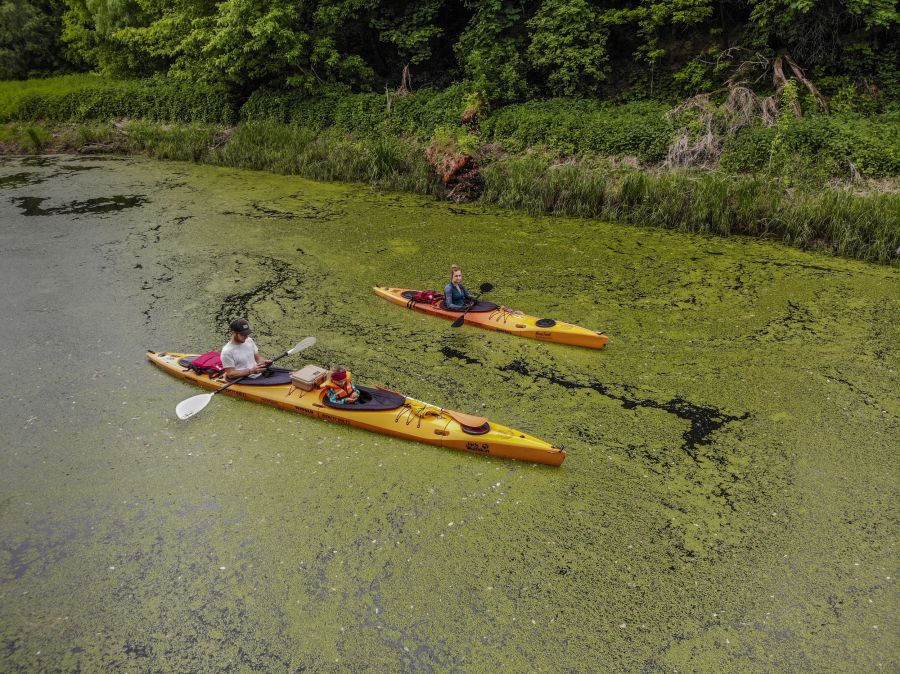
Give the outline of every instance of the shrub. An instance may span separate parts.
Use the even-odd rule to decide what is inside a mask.
[[[57,95],[100,85],[106,80],[97,75],[81,74],[38,79],[5,81],[0,81],[0,120],[10,119],[11,113],[18,108],[24,98],[37,94],[53,94]]]
[[[744,129],[726,141],[720,163],[725,170],[736,172],[749,172],[762,169],[768,163],[775,134],[775,129],[758,126]]]
[[[68,90],[33,93],[22,98],[7,114],[9,119],[20,120],[78,121],[130,118],[160,121],[199,122],[229,124],[235,120],[235,110],[230,96],[225,88],[183,81],[155,78],[146,80],[124,81],[105,81]]]
[[[814,115],[794,120],[782,133],[783,154],[795,165],[793,173],[808,172],[810,165],[820,164],[828,175],[847,175],[851,173],[851,163],[862,175],[881,176],[900,174],[900,115],[891,113],[871,118],[851,114],[829,115]],[[743,130],[726,142],[720,165],[728,171],[747,172],[766,168],[776,134],[776,129],[753,127]]]
[[[458,125],[465,106],[465,90],[463,85],[454,85],[441,92],[426,89],[402,96],[390,95],[390,110],[388,110],[388,94],[330,94],[313,98],[298,92],[263,90],[254,92],[240,110],[240,120],[256,122],[280,122],[319,131],[332,127],[358,136],[379,136],[385,133],[413,137],[424,141],[431,137],[438,126]]]
[[[612,156],[634,155],[646,163],[663,159],[674,134],[672,124],[664,117],[668,107],[661,104],[648,102],[631,103],[615,107],[585,100],[554,99],[547,101],[535,101],[501,108],[482,124],[484,140],[497,143],[507,150],[518,153],[531,146],[543,146],[560,155],[598,154]]]

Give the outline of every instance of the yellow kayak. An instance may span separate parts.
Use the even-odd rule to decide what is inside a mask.
[[[511,428],[491,422],[484,418],[438,407],[386,389],[358,386],[361,392],[360,402],[340,406],[329,401],[324,390],[316,387],[309,391],[294,386],[289,383],[268,383],[265,379],[247,380],[253,383],[236,383],[223,393],[340,424],[353,426],[406,439],[479,454],[557,466],[561,465],[566,456],[565,451],[544,441]],[[224,379],[194,372],[185,365],[198,354],[147,351],[149,362],[172,374],[208,389],[218,389],[228,382]],[[284,381],[284,373],[276,373],[279,377],[272,377],[271,382]]]
[[[496,331],[549,342],[599,349],[605,347],[609,340],[606,334],[564,322],[546,318],[539,318],[487,302],[478,302],[465,316],[464,323]],[[416,302],[413,298],[418,291],[412,289],[373,287],[374,291],[378,296],[398,305],[417,311],[455,321],[463,312],[445,309],[442,302],[435,304],[424,302]]]

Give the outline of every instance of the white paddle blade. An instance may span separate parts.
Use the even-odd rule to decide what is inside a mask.
[[[313,346],[316,342],[316,338],[313,336],[309,336],[298,343],[291,349],[287,353],[288,355],[292,355],[300,351],[302,351]]]
[[[184,400],[177,405],[176,410],[176,414],[180,420],[187,420],[204,409],[212,398],[214,394],[200,394]]]

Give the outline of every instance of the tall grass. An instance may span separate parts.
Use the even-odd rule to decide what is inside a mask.
[[[125,126],[128,148],[131,153],[144,153],[156,159],[202,162],[216,139],[219,129],[214,126],[201,124],[181,125],[162,125],[144,121],[134,121]]]
[[[200,124],[173,125],[133,120],[125,123],[91,122],[58,126],[48,126],[40,124],[9,123],[0,127],[0,150],[9,153],[38,153],[42,151],[53,153],[70,153],[143,154],[160,159],[202,162],[221,131],[220,127]]]
[[[504,158],[484,168],[485,189],[481,200],[502,206],[521,209],[533,214],[550,213],[587,217],[694,232],[724,235],[741,234],[779,240],[798,247],[821,250],[840,255],[891,264],[900,263],[900,194],[861,195],[832,189],[815,189],[808,186],[789,191],[777,182],[762,176],[730,176],[717,173],[689,172],[652,173],[633,170],[621,171],[590,162],[570,163],[562,166],[534,156]]]
[[[332,130],[317,133],[308,129],[270,122],[255,122],[240,125],[225,146],[211,153],[208,162],[221,165],[269,171],[283,174],[298,175],[312,179],[370,183],[382,188],[427,193],[435,192],[437,181],[424,156],[423,148],[413,141],[387,135],[358,138]]]
[[[741,234],[783,241],[794,246],[888,264],[900,264],[900,193],[861,195],[808,182],[792,188],[762,173],[748,176],[690,170],[656,172],[631,168],[623,169],[605,160],[584,158],[562,162],[535,153],[484,161],[482,201],[535,214],[550,213],[721,235]],[[171,125],[145,121],[123,123],[96,122],[56,127],[52,131],[38,124],[8,124],[0,127],[0,151],[21,153],[89,151],[143,153],[156,158],[182,160],[295,175],[320,180],[368,183],[385,189],[440,195],[442,186],[426,159],[423,142],[390,134],[355,136],[333,129],[318,131],[267,121],[241,124],[232,131],[212,124]]]

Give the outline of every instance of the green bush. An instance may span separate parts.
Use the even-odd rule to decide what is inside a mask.
[[[811,163],[822,165],[830,175],[849,175],[851,162],[862,175],[873,176],[900,175],[900,114],[890,113],[875,117],[868,118],[853,114],[827,115],[813,115],[795,120],[783,131],[783,143],[785,151],[806,170]],[[721,160],[722,167],[733,172],[748,172],[766,168],[777,131],[771,128],[754,127],[745,129],[727,142]]]
[[[0,120],[9,119],[12,112],[18,108],[24,98],[37,94],[53,94],[57,95],[86,88],[96,87],[108,81],[100,76],[91,74],[80,74],[54,77],[30,79],[22,81],[18,80],[0,81]]]
[[[451,127],[460,125],[462,116],[467,106],[468,89],[466,83],[459,83],[440,91],[425,89],[406,96],[392,98],[391,113],[387,117],[385,124],[386,129],[399,135],[404,135],[423,140],[430,138],[438,127]]]
[[[160,121],[232,124],[236,116],[230,94],[223,88],[182,81],[156,78],[146,80],[122,81],[107,81],[66,91],[50,91],[24,96],[7,114],[8,119],[19,120],[78,121],[129,118]]]
[[[508,106],[497,111],[482,123],[483,140],[497,143],[508,151],[519,152],[529,147],[542,146],[559,156],[597,154],[611,156],[633,155],[646,162],[658,161],[665,157],[673,136],[673,126],[664,116],[668,108],[661,103],[639,102],[616,106],[585,100],[555,99]]]
[[[742,130],[736,135],[726,141],[720,162],[721,167],[727,171],[738,172],[750,172],[763,169],[769,161],[772,145],[776,132],[774,128],[758,127],[750,127]]]
[[[260,90],[254,92],[240,109],[240,120],[251,122],[280,122],[317,131],[333,128],[359,136],[378,136],[387,133],[427,140],[438,126],[458,125],[465,106],[465,89],[463,85],[454,85],[443,91],[425,89],[401,97],[391,94],[389,112],[387,94],[334,94],[312,97],[299,92]]]
[[[299,92],[287,92],[261,89],[254,92],[239,110],[240,121],[253,122],[277,122],[319,131],[334,125],[336,105],[340,95],[328,95],[314,98]]]

